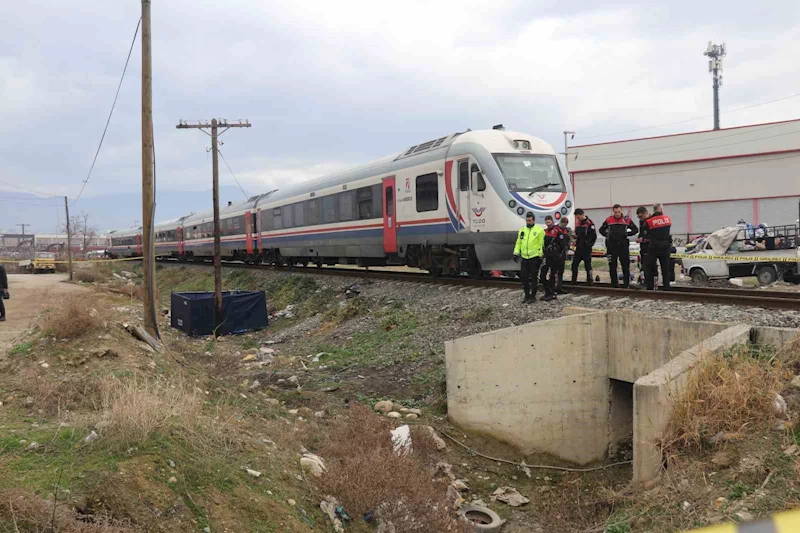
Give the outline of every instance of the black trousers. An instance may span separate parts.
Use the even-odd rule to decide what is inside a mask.
[[[587,275],[587,283],[592,281],[591,265],[592,265],[591,247],[576,247],[575,252],[573,256],[571,269],[572,273],[572,281],[573,283],[577,281],[578,272],[580,263],[583,262]]]
[[[617,262],[620,261],[623,277],[623,287],[628,289],[630,281],[630,262],[629,247],[626,243],[622,245],[608,246],[609,257],[608,255],[609,270],[612,287],[618,287]]]
[[[2,296],[2,289],[0,289],[0,316],[5,316],[5,311],[4,302]]]
[[[524,292],[526,297],[535,295],[538,288],[538,279],[542,258],[540,257],[536,257],[529,259],[521,259],[521,269],[520,276],[522,281]]]
[[[541,270],[540,281],[545,289],[545,294],[553,294],[556,289],[560,287],[561,281],[560,276],[563,275],[564,265],[563,259],[559,256],[557,257],[545,257]]]
[[[646,254],[642,256],[643,267],[645,271],[646,286],[647,290],[655,290],[655,278],[660,264],[662,285],[664,290],[670,290],[670,281],[672,277],[672,268],[669,247],[663,248],[655,248],[651,247]]]

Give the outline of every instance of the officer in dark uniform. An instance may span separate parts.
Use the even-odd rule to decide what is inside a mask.
[[[650,280],[647,285],[647,290],[653,290],[655,286],[654,279],[659,264],[660,266],[663,290],[669,290],[671,275],[670,254],[672,245],[671,234],[671,220],[669,216],[663,213],[663,208],[661,204],[653,204],[654,212],[645,222],[647,229],[647,237],[649,244],[649,248],[647,256],[648,260],[645,264],[645,274],[650,273]]]
[[[577,282],[578,271],[580,263],[583,262],[587,275],[587,284],[591,285],[593,281],[591,268],[592,258],[591,254],[592,248],[596,241],[597,235],[594,223],[587,217],[582,209],[579,208],[575,210],[576,221],[575,228],[576,243],[572,263],[572,284]]]
[[[654,279],[655,273],[650,274],[645,270],[650,263],[648,257],[650,249],[649,241],[647,237],[647,228],[646,221],[650,216],[646,207],[640,206],[637,210],[637,217],[640,222],[638,239],[636,239],[640,246],[640,254],[639,261],[640,267],[644,276],[645,286],[652,290],[652,287],[648,283]]]
[[[542,268],[540,280],[545,289],[544,301],[550,301],[556,298],[556,287],[560,284],[558,279],[559,273],[559,266],[563,261],[563,252],[567,245],[567,240],[564,231],[560,230],[554,223],[552,216],[549,215],[545,217],[546,228],[544,232],[544,265]],[[563,272],[563,264],[561,268]]]
[[[573,235],[572,230],[568,225],[570,220],[566,217],[562,217],[559,221],[557,228],[565,237],[564,243],[564,247],[561,258],[558,264],[557,271],[556,285],[555,290],[556,294],[565,294],[562,283],[565,268],[565,264]]]
[[[599,231],[606,239],[606,247],[609,258],[609,269],[612,287],[618,287],[617,266],[617,260],[621,262],[623,277],[623,288],[629,288],[630,276],[630,270],[629,237],[637,234],[638,229],[629,217],[623,215],[621,206],[616,203],[613,207],[613,214],[605,220]]]
[[[3,300],[6,297],[8,297],[8,281],[6,271],[3,265],[0,263],[0,322],[4,321],[6,320],[5,313],[5,308]]]

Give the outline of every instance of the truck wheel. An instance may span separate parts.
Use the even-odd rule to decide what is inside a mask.
[[[690,276],[693,283],[698,284],[702,284],[708,281],[708,277],[703,270],[699,268],[691,269]]]
[[[466,505],[459,510],[459,514],[464,520],[468,522],[474,531],[486,533],[499,531],[503,524],[503,520],[493,511],[485,507],[474,505]]]
[[[760,268],[757,272],[757,278],[760,285],[765,286],[769,285],[773,283],[777,280],[777,272],[773,266],[765,266]]]

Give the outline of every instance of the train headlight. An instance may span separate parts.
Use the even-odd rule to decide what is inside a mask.
[[[561,216],[561,213],[557,212],[554,215],[554,217],[556,221],[560,220]]]
[[[562,215],[566,215],[568,211],[567,207],[562,207],[560,210],[560,211]]]
[[[570,200],[566,200],[565,205],[567,208],[571,208],[572,206],[572,202]]]
[[[530,150],[531,148],[530,142],[526,140],[514,140],[513,143],[514,148],[518,150]]]
[[[509,207],[513,209],[514,208],[516,207],[516,201],[512,199],[508,203]]]
[[[517,209],[517,213],[522,216],[525,211],[523,207],[519,207]]]

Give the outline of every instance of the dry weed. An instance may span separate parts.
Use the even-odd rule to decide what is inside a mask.
[[[98,384],[96,379],[87,374],[69,374],[57,377],[39,374],[35,368],[22,369],[19,375],[21,389],[34,400],[33,407],[37,410],[42,410],[49,415],[67,410],[74,410],[79,407],[84,406],[96,407],[99,403]]]
[[[195,433],[200,423],[200,414],[204,400],[196,391],[180,382],[173,384],[134,376],[123,380],[113,380],[104,384],[102,391],[103,421],[104,431],[127,445],[144,443],[154,432],[162,432],[174,429],[185,430],[190,434]]]
[[[351,516],[362,516],[369,511],[378,512],[382,519],[392,523],[399,532],[466,532],[466,525],[457,520],[446,498],[447,482],[435,480],[435,446],[423,431],[415,431],[412,435],[414,453],[406,456],[398,456],[393,451],[389,434],[393,426],[389,420],[375,415],[366,407],[354,405],[347,420],[330,434],[320,452],[329,470],[320,480],[322,490],[338,499]]]
[[[87,283],[93,283],[104,280],[109,276],[105,273],[96,268],[80,268],[74,271],[74,280]]]
[[[754,357],[746,345],[723,354],[716,354],[707,358],[694,372],[677,403],[664,437],[664,448],[692,446],[699,447],[709,438],[720,432],[739,432],[751,427],[761,427],[777,417],[773,407],[773,401],[776,393],[781,390],[782,365],[780,361]]]
[[[64,299],[61,304],[48,310],[44,316],[41,324],[42,330],[60,339],[66,338],[73,339],[103,327],[102,317],[107,315],[104,304],[96,299],[90,300],[83,296],[76,295]]]
[[[18,532],[28,531],[33,532],[83,533],[132,533],[136,529],[125,523],[114,520],[102,515],[88,517],[80,514],[70,507],[61,505],[57,506],[54,513],[53,501],[46,501],[31,493],[18,489],[8,489],[0,491],[0,525],[4,526],[3,531]]]

